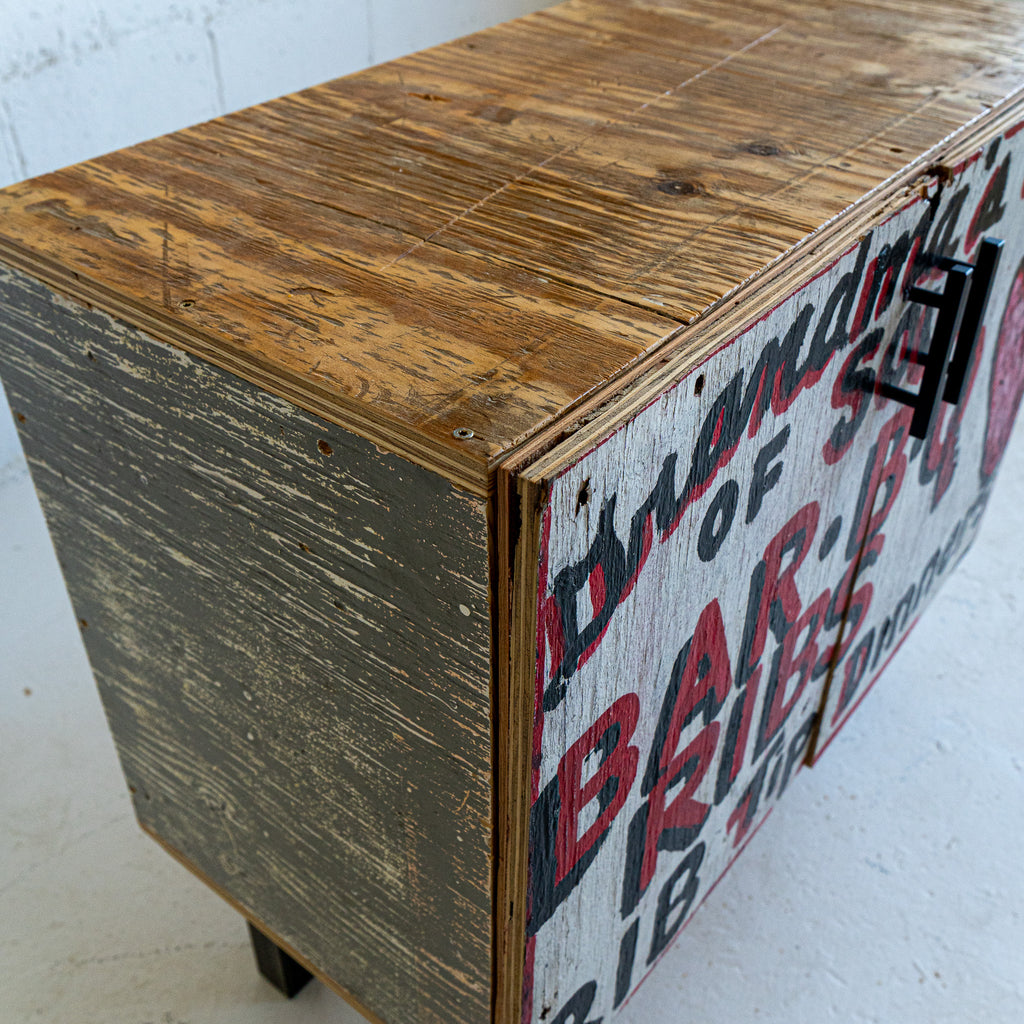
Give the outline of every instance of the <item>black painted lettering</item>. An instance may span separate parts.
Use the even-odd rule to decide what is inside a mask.
[[[620,948],[617,969],[613,1007],[618,1008],[629,993],[631,985],[640,922],[637,918],[624,934],[620,942]]]
[[[659,893],[651,945],[647,960],[648,965],[652,964],[667,947],[683,924],[693,905],[700,883],[698,872],[705,854],[705,844],[701,842],[694,846],[671,874]],[[685,875],[686,881],[677,895],[675,891]]]
[[[734,480],[727,480],[719,489],[712,501],[704,517],[698,537],[697,553],[700,559],[706,562],[713,561],[731,529],[735,517],[739,494],[739,484]]]
[[[598,1018],[592,1021],[587,1020],[595,998],[597,987],[597,981],[589,981],[578,989],[575,993],[562,1008],[550,1024],[601,1024],[603,1018]]]
[[[784,464],[781,460],[776,462],[788,442],[791,427],[787,424],[778,434],[763,446],[755,459],[751,484],[748,499],[745,521],[748,525],[752,523],[760,511],[765,494],[777,485],[781,476]]]

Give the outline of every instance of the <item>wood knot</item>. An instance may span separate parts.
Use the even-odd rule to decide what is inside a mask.
[[[679,178],[664,178],[656,181],[656,188],[664,194],[677,196],[705,195],[705,190],[701,183]]]
[[[935,163],[926,168],[924,174],[927,176],[933,176],[943,185],[951,184],[955,176],[952,168],[941,163]]]
[[[771,157],[780,155],[781,151],[779,147],[770,142],[760,141],[754,141],[746,144],[742,147],[744,151],[753,155],[758,156]]]
[[[504,125],[512,122],[517,116],[517,111],[507,107],[495,105],[489,105],[475,112],[474,116],[491,121],[495,123]]]

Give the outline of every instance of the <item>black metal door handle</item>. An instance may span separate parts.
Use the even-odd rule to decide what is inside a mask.
[[[1004,243],[998,239],[985,237],[980,246],[977,261],[973,266],[960,261],[944,259],[937,264],[947,272],[946,285],[940,293],[917,287],[909,288],[907,300],[938,308],[938,317],[928,352],[911,354],[913,360],[924,366],[924,375],[917,393],[880,381],[875,388],[878,394],[910,406],[914,409],[909,432],[911,436],[922,439],[927,436],[939,398],[939,390],[954,337],[957,341],[949,365],[942,399],[954,405],[960,399],[964,382]]]
[[[1004,240],[986,236],[980,244],[967,302],[953,355],[949,365],[943,396],[944,401],[955,405],[959,400],[965,378],[984,315],[995,274],[997,270],[1004,246]]]
[[[938,308],[938,317],[928,352],[915,355],[915,360],[925,367],[919,391],[915,393],[885,382],[879,382],[875,388],[879,394],[912,407],[914,411],[909,431],[912,437],[925,438],[930,428],[938,398],[939,387],[953,338],[959,331],[965,310],[973,268],[965,264],[955,263],[947,269],[947,279],[943,292],[935,292],[916,287],[909,289],[908,301],[918,302]]]

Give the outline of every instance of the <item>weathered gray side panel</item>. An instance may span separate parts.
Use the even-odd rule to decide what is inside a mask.
[[[491,916],[490,620],[485,505],[437,477],[103,315],[66,301],[21,274],[0,268],[0,368],[65,575],[140,820],[314,965],[386,1021],[482,1024],[489,1019]]]

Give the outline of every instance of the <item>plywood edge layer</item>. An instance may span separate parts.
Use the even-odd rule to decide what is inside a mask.
[[[223,900],[328,988],[335,993],[373,1024],[387,1024],[383,1020],[374,1014],[351,993],[325,975],[246,908],[205,874],[184,855],[144,823],[137,819],[137,823],[144,833],[152,839],[195,877],[220,896]]]
[[[598,443],[601,438],[631,419],[652,400],[794,292],[807,277],[809,267],[826,268],[880,222],[916,198],[926,185],[976,152],[982,138],[1001,133],[1024,119],[1024,89],[1019,89],[1003,103],[975,119],[909,164],[902,172],[875,189],[704,311],[700,316],[665,339],[662,344],[590,396],[504,456],[499,463],[505,473],[521,475],[536,483],[549,479]]]
[[[533,749],[535,653],[535,612],[538,575],[541,518],[545,489],[502,472],[498,481],[499,511],[508,527],[500,538],[499,550],[506,572],[500,575],[499,631],[508,641],[499,650],[497,716],[497,856],[495,886],[495,942],[494,1024],[514,1024],[521,1019],[528,902],[528,847],[529,815],[533,797],[531,762]]]

